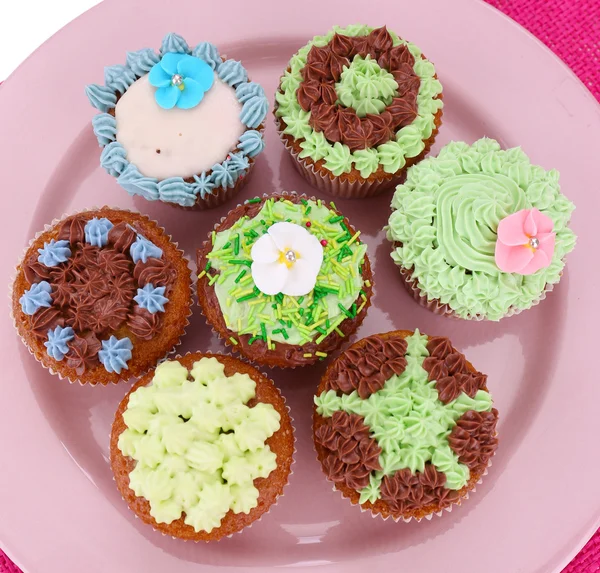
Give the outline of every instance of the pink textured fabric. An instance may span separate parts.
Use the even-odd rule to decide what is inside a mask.
[[[577,75],[593,94],[600,101],[600,0],[485,0],[490,4],[507,14],[534,34],[560,57]],[[600,530],[598,530],[589,542],[563,571],[563,573],[595,573],[600,571]],[[0,573],[21,573],[21,572],[0,549]]]

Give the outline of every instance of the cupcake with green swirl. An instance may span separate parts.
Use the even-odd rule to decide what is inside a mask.
[[[331,194],[347,198],[371,197],[398,184],[404,176],[407,168],[424,158],[434,141],[441,123],[442,107],[442,88],[432,63],[425,58],[417,46],[402,39],[384,26],[376,29],[363,25],[353,25],[346,28],[335,27],[325,35],[315,37],[292,57],[280,83],[276,96],[275,113],[278,131],[298,170],[312,185]]]
[[[464,502],[486,474],[498,444],[496,428],[498,416],[487,388],[487,376],[477,371],[446,337],[429,337],[417,331],[393,331],[370,336],[357,342],[331,363],[321,381],[315,398],[314,425],[314,444],[324,473],[342,495],[372,514],[404,521],[428,519]]]
[[[209,239],[197,252],[198,282],[198,301],[208,322],[227,345],[259,364],[284,368],[310,365],[322,360],[335,351],[357,330],[366,315],[372,293],[372,275],[366,245],[361,241],[360,233],[333,204],[291,193],[283,193],[251,199],[231,211],[216,226]]]
[[[268,102],[262,86],[249,80],[247,71],[239,61],[223,58],[215,45],[204,41],[191,48],[181,36],[171,33],[166,35],[158,52],[148,48],[127,53],[126,63],[104,68],[104,85],[91,84],[85,88],[90,103],[100,112],[92,119],[94,132],[102,149],[100,160],[102,166],[131,196],[139,196],[152,201],[158,200],[181,207],[202,209],[218,206],[238,192],[247,181],[258,154],[264,149],[263,124],[268,108]]]
[[[393,244],[392,258],[398,267],[404,284],[416,300],[435,313],[469,319],[496,321],[528,309],[541,301],[560,279],[565,266],[565,257],[575,247],[576,237],[569,225],[573,204],[561,193],[558,172],[533,165],[520,148],[502,150],[496,140],[483,138],[470,145],[460,142],[453,142],[444,147],[437,157],[426,159],[409,170],[405,183],[397,187],[392,202],[392,211],[387,229],[387,237]]]
[[[250,365],[228,356],[194,353],[161,364],[134,385],[119,405],[112,428],[110,447],[111,464],[117,487],[130,508],[141,520],[164,534],[193,541],[215,541],[244,529],[269,512],[287,484],[294,453],[294,434],[288,410],[280,393],[271,381]]]

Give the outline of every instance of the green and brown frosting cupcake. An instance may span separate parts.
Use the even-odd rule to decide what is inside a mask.
[[[293,56],[281,80],[276,97],[275,114],[280,135],[286,147],[292,154],[299,170],[312,184],[321,189],[344,197],[364,197],[373,195],[398,183],[406,168],[424,157],[432,144],[441,121],[442,87],[436,76],[434,67],[414,44],[405,41],[384,27],[375,29],[360,24],[344,28],[336,27],[324,36],[317,36]]]
[[[486,472],[497,447],[496,426],[498,415],[486,386],[487,376],[477,371],[445,337],[429,337],[416,332],[398,331],[376,335],[358,341],[329,366],[315,396],[314,437],[316,450],[326,476],[343,495],[373,514],[405,520],[428,518],[464,500]]]
[[[372,277],[366,246],[360,239],[360,234],[334,205],[292,194],[282,194],[250,200],[230,212],[215,228],[210,238],[198,252],[198,299],[208,322],[225,342],[252,360],[269,366],[290,367],[308,365],[323,359],[342,344],[360,326],[369,305],[372,289]]]

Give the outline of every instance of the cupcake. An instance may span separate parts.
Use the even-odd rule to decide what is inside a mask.
[[[416,330],[373,335],[358,341],[328,367],[317,390],[314,415],[314,444],[324,473],[342,495],[372,514],[396,520],[428,519],[463,502],[485,474],[497,447],[496,427],[498,415],[486,386],[487,376],[479,372],[443,337],[429,337]]]
[[[403,185],[398,186],[393,198],[387,236],[393,244],[392,258],[399,268],[403,282],[415,299],[434,312],[466,319],[496,320],[518,313],[535,305],[559,282],[565,263],[565,257],[575,246],[576,236],[568,227],[573,205],[560,191],[558,172],[533,165],[520,148],[502,150],[495,140],[484,138],[471,145],[455,141],[444,147],[436,158],[430,158],[411,168]]]
[[[18,268],[12,289],[12,309],[15,325],[22,340],[38,361],[53,373],[74,382],[104,385],[143,374],[177,345],[187,326],[191,305],[191,276],[186,260],[167,234],[156,223],[137,213],[104,207],[73,215],[54,222],[32,240]]]
[[[421,160],[428,152],[441,125],[442,107],[442,88],[432,63],[425,58],[418,47],[383,27],[375,29],[364,25],[353,25],[346,28],[335,27],[325,35],[315,37],[292,57],[283,76],[276,94],[275,112],[277,129],[299,172],[314,186],[333,195],[348,198],[361,198],[375,195],[400,183],[407,168]]]
[[[93,129],[102,150],[100,161],[103,168],[130,194],[189,208],[209,208],[222,204],[240,190],[247,180],[257,156],[264,148],[263,121],[268,110],[268,102],[262,87],[249,80],[247,72],[240,62],[222,57],[213,43],[203,42],[191,49],[182,37],[171,33],[164,38],[159,54],[149,48],[127,53],[126,63],[105,68],[105,85],[92,84],[86,87],[86,93],[91,103],[100,113],[93,118]]]
[[[248,200],[234,209],[216,225],[209,239],[197,253],[198,277],[198,298],[208,323],[225,342],[248,358],[260,364],[285,368],[308,365],[324,359],[354,333],[365,317],[372,291],[372,277],[366,246],[360,239],[360,234],[334,206],[315,199],[286,193]]]
[[[111,432],[111,464],[118,489],[132,511],[143,521],[164,534],[195,541],[216,540],[242,530],[264,515],[277,500],[288,480],[294,449],[293,427],[284,400],[272,382],[254,368],[232,357],[195,353],[163,363],[136,383],[119,405]]]

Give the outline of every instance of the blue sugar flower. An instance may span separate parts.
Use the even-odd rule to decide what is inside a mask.
[[[204,97],[204,93],[210,89],[214,82],[214,76],[212,68],[203,60],[186,54],[170,52],[165,54],[159,62],[153,66],[148,77],[151,85],[158,88],[155,94],[155,98],[160,107],[167,109],[171,109],[176,106],[182,109],[190,109],[198,105]]]
[[[48,330],[48,340],[43,344],[46,346],[48,355],[52,358],[60,362],[69,351],[68,342],[74,338],[74,330],[70,327],[64,327],[58,326],[54,329]]]
[[[127,363],[131,358],[133,345],[130,339],[126,337],[119,339],[113,335],[107,340],[102,340],[102,348],[98,353],[98,358],[105,368],[110,373],[115,372],[120,375],[121,370],[128,368]]]
[[[56,241],[52,239],[48,242],[44,243],[44,247],[38,250],[39,255],[38,258],[38,262],[48,267],[53,267],[68,260],[71,255],[71,251],[69,247],[69,242],[66,240],[62,240]]]
[[[84,228],[85,239],[90,245],[98,247],[104,247],[108,241],[108,234],[113,225],[108,219],[104,218],[99,219],[97,218],[93,218],[87,222]]]
[[[152,283],[148,283],[142,288],[137,288],[137,294],[134,298],[138,305],[153,314],[159,311],[164,313],[164,304],[170,301],[164,295],[166,287],[162,286],[158,287],[154,287]]]
[[[50,307],[52,303],[52,299],[50,294],[52,290],[52,286],[46,281],[41,281],[41,282],[34,284],[30,289],[25,291],[19,301],[21,305],[23,312],[28,315],[33,315],[40,307]]]
[[[148,258],[162,258],[163,251],[146,238],[140,235],[138,235],[135,242],[130,246],[130,255],[134,263],[136,263],[141,260],[143,263],[147,263]]]

